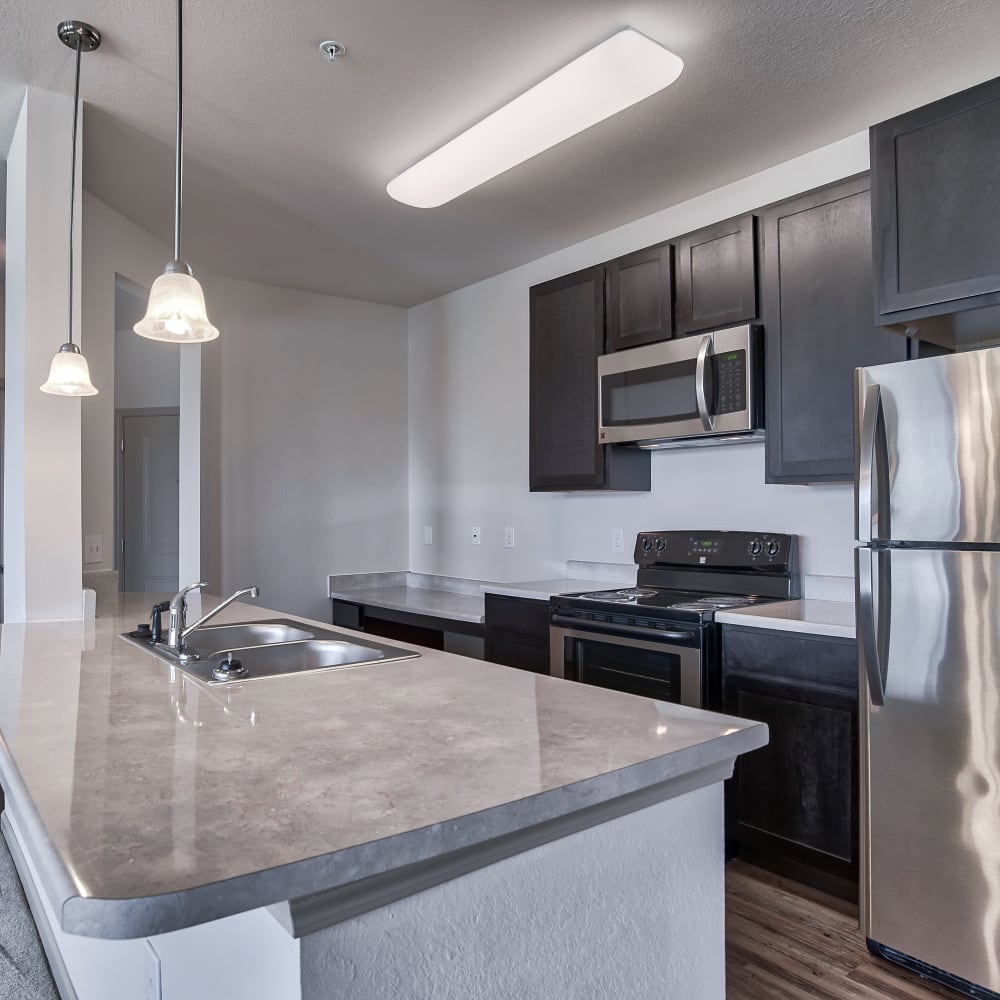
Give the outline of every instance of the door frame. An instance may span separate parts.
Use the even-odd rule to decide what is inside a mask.
[[[172,407],[128,408],[115,410],[115,429],[114,444],[115,466],[114,503],[114,521],[115,527],[113,567],[119,574],[119,590],[122,586],[124,571],[122,558],[124,531],[124,507],[123,503],[124,489],[123,482],[124,474],[123,451],[124,419],[131,417],[154,416],[180,416],[180,406]]]

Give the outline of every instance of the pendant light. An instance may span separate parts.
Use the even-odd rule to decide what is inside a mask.
[[[155,279],[151,288],[146,315],[133,327],[136,333],[148,339],[170,343],[187,344],[207,342],[219,336],[219,330],[208,320],[203,292],[189,265],[181,258],[181,230],[183,163],[183,103],[182,72],[183,68],[182,29],[182,0],[178,0],[176,25],[177,31],[176,155],[175,196],[174,259],[166,265],[164,273]]]
[[[73,340],[73,306],[74,238],[78,116],[80,98],[80,59],[83,52],[97,50],[101,41],[101,34],[90,25],[80,21],[71,20],[60,23],[57,30],[60,40],[67,46],[75,49],[76,57],[72,143],[69,254],[69,337],[52,360],[48,380],[39,388],[48,394],[64,396],[89,396],[98,394],[98,390],[91,382],[87,361]]]

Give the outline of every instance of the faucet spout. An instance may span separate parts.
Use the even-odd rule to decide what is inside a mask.
[[[247,596],[255,599],[259,597],[259,588],[257,585],[237,591],[204,615],[197,621],[189,626],[182,627],[180,638],[182,648],[186,637],[211,619],[228,606],[242,597]]]

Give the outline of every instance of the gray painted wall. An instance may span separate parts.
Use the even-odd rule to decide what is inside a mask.
[[[219,329],[217,371],[206,367],[204,432],[212,437],[213,403],[218,407],[218,441],[203,442],[207,470],[218,452],[219,486],[203,483],[209,509],[202,533],[219,532],[222,591],[258,584],[266,606],[328,620],[327,574],[404,569],[407,559],[407,373],[406,314],[403,309],[234,280],[217,279],[205,291]],[[217,488],[217,515],[213,513],[212,488]]]
[[[504,581],[561,577],[567,559],[632,562],[631,545],[638,530],[706,528],[790,531],[802,535],[802,570],[812,576],[852,576],[852,489],[849,484],[805,487],[765,485],[763,444],[659,452],[652,456],[652,492],[636,494],[532,494],[528,492],[529,286],[696,229],[868,169],[868,133],[860,134],[418,307],[409,310],[410,569],[419,572]],[[615,553],[610,542],[615,528],[624,529],[625,551]],[[516,549],[503,548],[504,526],[515,526]],[[471,526],[482,527],[481,545],[471,545]],[[423,544],[423,526],[433,526],[434,545]]]

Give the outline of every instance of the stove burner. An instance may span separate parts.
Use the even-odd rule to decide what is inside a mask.
[[[640,588],[625,588],[615,591],[606,591],[586,593],[580,596],[586,599],[598,600],[609,603],[622,604],[634,604],[637,600],[656,596],[657,591],[650,588]]]

